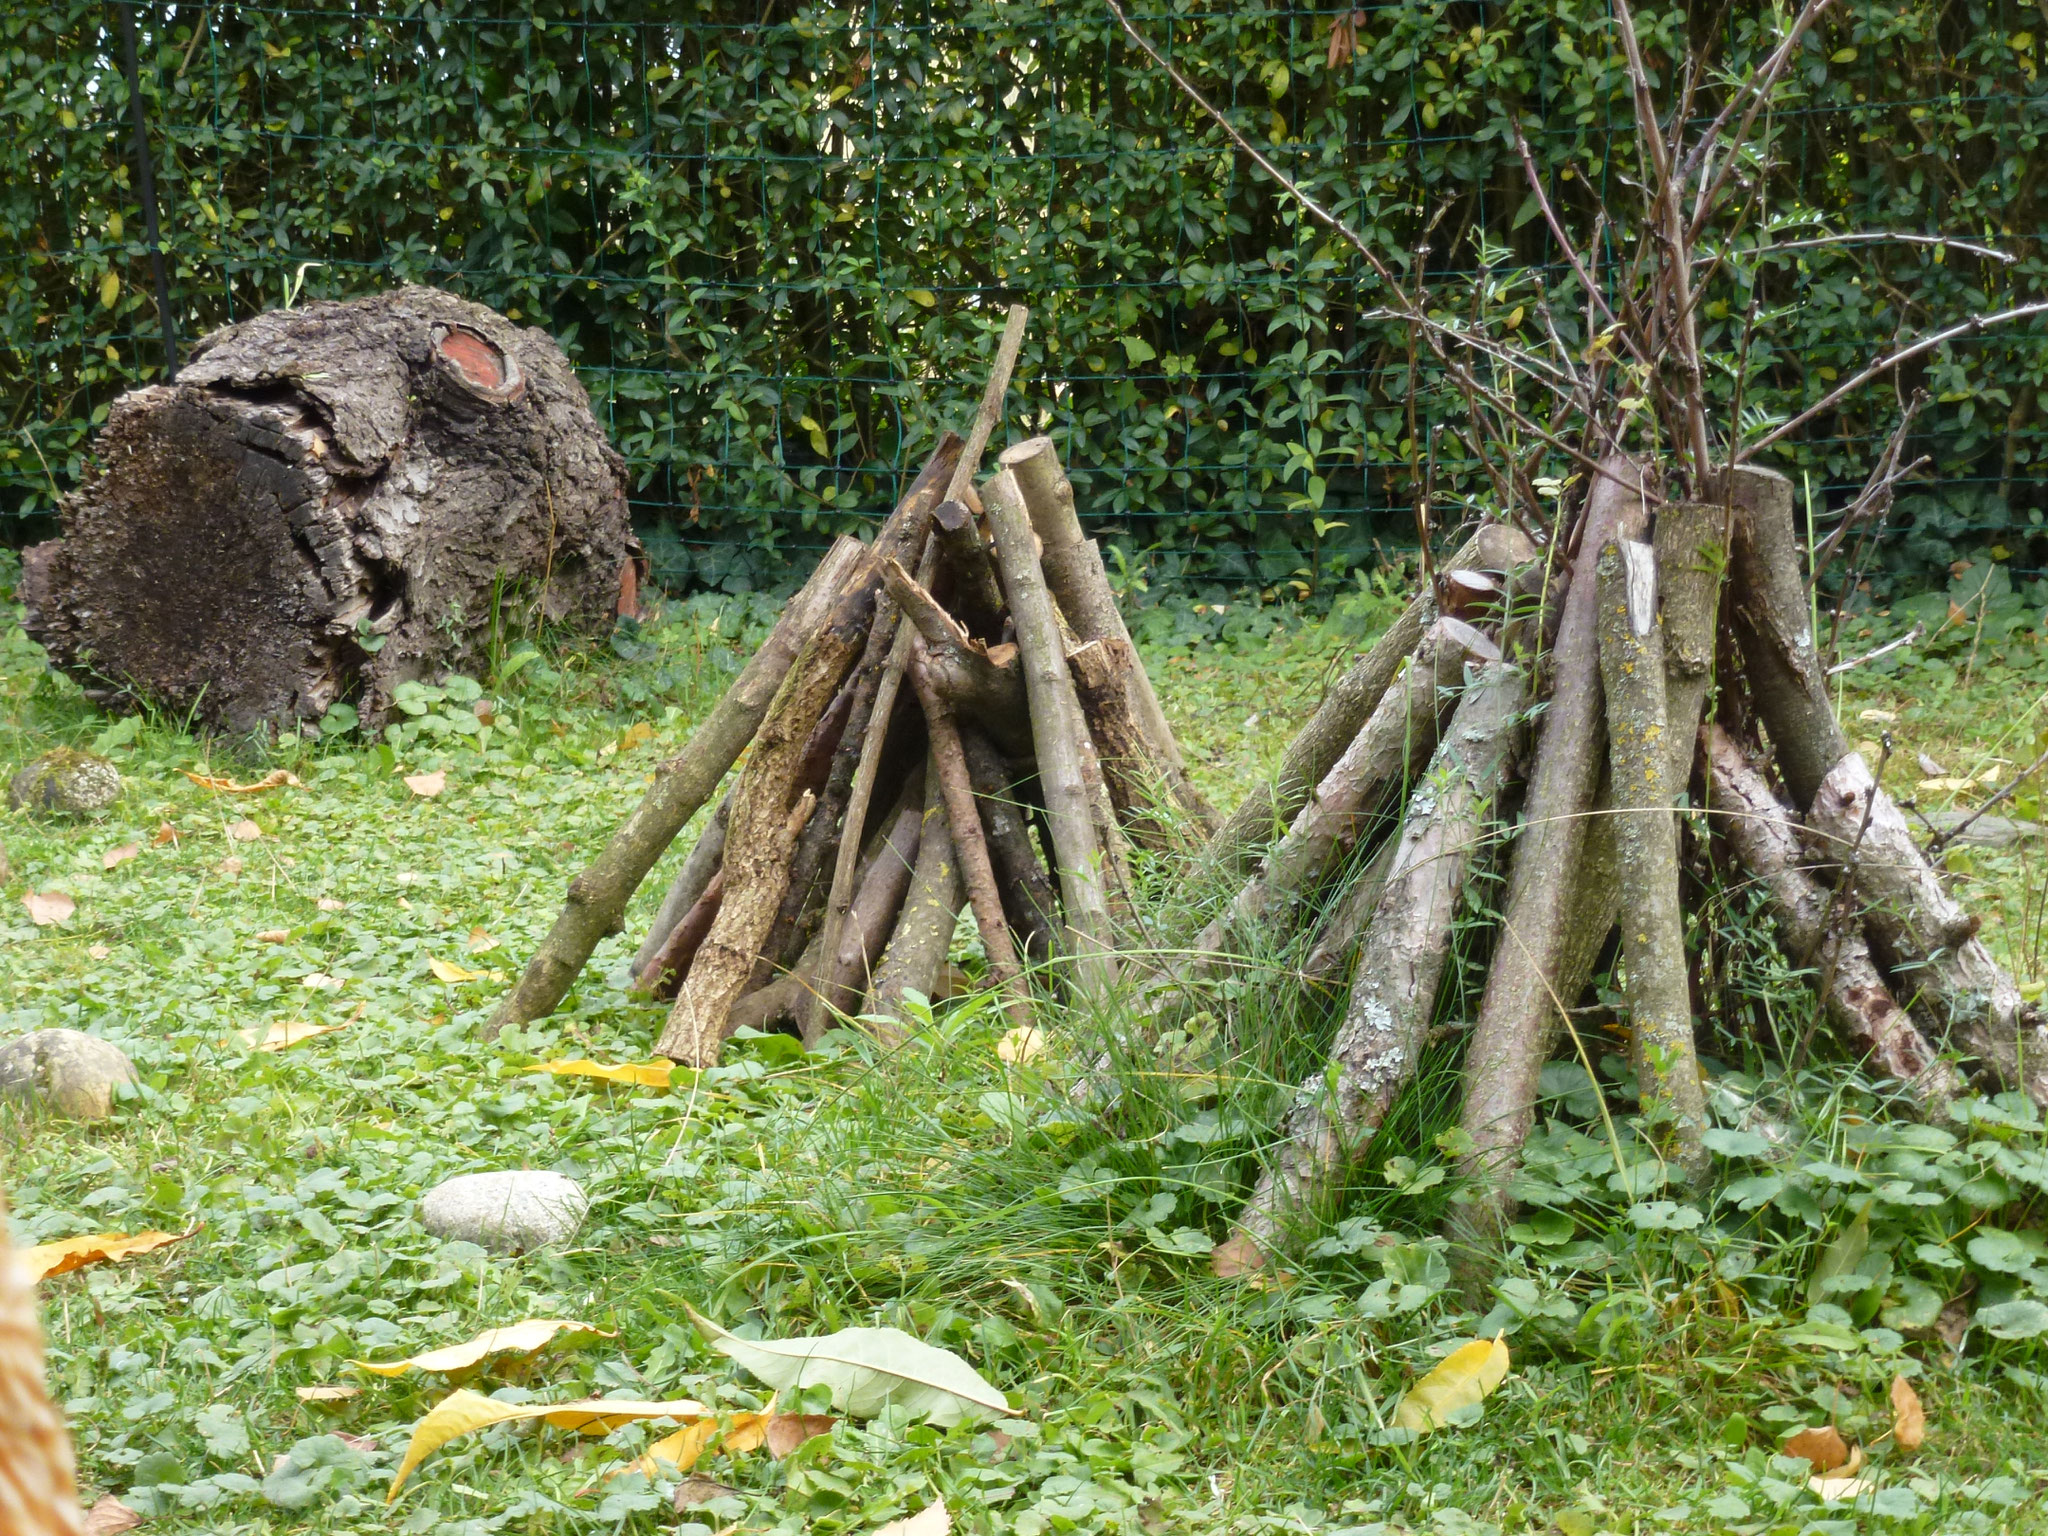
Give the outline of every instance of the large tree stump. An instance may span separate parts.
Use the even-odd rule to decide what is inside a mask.
[[[101,703],[124,708],[145,701],[232,732],[317,720],[337,702],[351,702],[370,726],[381,725],[400,681],[478,666],[496,625],[536,618],[593,630],[619,612],[622,575],[638,551],[628,523],[623,460],[609,445],[565,356],[542,330],[519,328],[486,308],[426,287],[409,287],[351,303],[320,302],[261,315],[208,336],[172,383],[136,390],[115,403],[98,444],[99,468],[63,505],[64,537],[26,552],[22,587],[29,633]]]

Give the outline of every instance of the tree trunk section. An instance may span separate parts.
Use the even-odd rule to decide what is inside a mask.
[[[1670,770],[1671,752],[1655,552],[1651,545],[1622,538],[1605,546],[1597,570],[1599,656],[1606,704],[1617,851],[1625,896],[1620,921],[1635,1059],[1641,1100],[1660,1150],[1689,1186],[1702,1183],[1711,1165],[1703,1138],[1709,1123],[1695,1041],[1681,905],[1677,826]]]
[[[1712,680],[1721,592],[1726,578],[1728,512],[1722,506],[1690,502],[1669,504],[1658,513],[1654,538],[1661,603],[1669,755],[1668,778],[1675,795],[1682,795],[1689,784],[1698,750],[1699,730]]]
[[[676,758],[658,767],[654,784],[597,859],[571,882],[563,910],[516,985],[483,1028],[484,1039],[494,1039],[504,1027],[543,1017],[560,1003],[601,939],[617,929],[628,901],[675,836],[714,791],[755,734],[795,659],[837,609],[860,592],[872,593],[879,580],[867,550],[853,539],[837,540],[811,578],[787,606],[773,631]]]
[[[1977,935],[1977,922],[1949,894],[1919,848],[1899,808],[1877,786],[1861,756],[1852,752],[1835,765],[1815,794],[1807,822],[1820,839],[1825,856],[1842,865],[1872,941],[1910,1007],[1920,1003],[1947,1026],[1953,1044],[1982,1061],[2005,1088],[2024,1091],[2038,1105],[2048,1108],[2048,1029]]]
[[[1335,1190],[1413,1076],[1429,1029],[1464,884],[1508,776],[1513,735],[1528,702],[1524,673],[1510,663],[1488,662],[1478,666],[1447,732],[1415,793],[1372,921],[1359,956],[1347,1011],[1331,1052],[1332,1082],[1322,1073],[1302,1084],[1282,1124],[1283,1148],[1238,1219],[1236,1235],[1267,1253],[1275,1252],[1290,1220],[1317,1207]]]
[[[1463,1126],[1476,1145],[1463,1162],[1477,1197],[1460,1214],[1459,1227],[1478,1239],[1506,1226],[1507,1189],[1533,1118],[1542,1065],[1549,1055],[1561,1014],[1573,999],[1555,993],[1574,917],[1587,817],[1607,753],[1596,627],[1596,568],[1600,550],[1618,535],[1639,535],[1647,517],[1639,487],[1646,470],[1626,455],[1610,455],[1592,481],[1579,532],[1579,547],[1551,654],[1552,681],[1520,823],[1512,839],[1511,866],[1501,928],[1467,1059]]]
[[[1905,1086],[1926,1119],[1942,1119],[1949,1103],[1967,1089],[1953,1067],[1940,1057],[1896,1001],[1873,958],[1855,913],[1831,912],[1830,892],[1808,871],[1796,821],[1734,738],[1718,726],[1709,726],[1707,751],[1712,814],[1718,831],[1765,896],[1788,956],[1813,970],[1828,988],[1823,999],[1829,1018],[1845,1039],[1857,1043],[1877,1069]]]
[[[1102,777],[1119,825],[1140,845],[1160,852],[1177,845],[1171,822],[1156,813],[1174,802],[1170,786],[1159,776],[1161,764],[1153,755],[1142,723],[1133,708],[1134,678],[1141,669],[1129,643],[1114,636],[1085,642],[1067,655],[1082,713],[1097,752]]]
[[[1027,508],[1013,474],[1005,468],[984,488],[984,500],[996,543],[999,574],[1017,630],[1031,711],[1034,746],[1056,856],[1066,924],[1075,939],[1069,950],[1080,991],[1092,997],[1105,997],[1115,984],[1116,967],[1105,883],[1105,861],[1086,779],[1090,746],[1066,661],[1059,620],[1041,570]]]
[[[62,505],[64,537],[26,552],[22,583],[26,631],[100,703],[126,709],[145,704],[229,733],[296,728],[349,701],[372,732],[385,722],[398,683],[481,667],[499,625],[545,622],[598,633],[616,620],[624,572],[640,553],[627,516],[625,464],[609,444],[565,355],[541,330],[517,327],[487,308],[430,288],[411,286],[349,303],[316,302],[260,315],[207,336],[172,383],[141,388],[115,401],[97,445],[98,469]]]
[[[1821,781],[1851,749],[1835,718],[1813,632],[1811,603],[1803,574],[1803,544],[1795,527],[1792,483],[1774,471],[1746,466],[1709,475],[1705,497],[1732,508],[1733,625],[1751,698],[1770,737],[1780,772],[1797,808],[1808,808]]]

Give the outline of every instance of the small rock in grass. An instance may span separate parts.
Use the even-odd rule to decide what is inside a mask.
[[[37,1031],[0,1046],[0,1094],[23,1099],[40,1099],[56,1112],[71,1119],[85,1121],[104,1119],[111,1113],[114,1085],[138,1080],[135,1068],[125,1053],[106,1040],[67,1028]]]
[[[420,1219],[429,1232],[442,1239],[472,1242],[496,1253],[517,1253],[568,1240],[578,1230],[588,1209],[588,1197],[578,1183],[563,1175],[547,1171],[523,1170],[460,1175],[443,1182],[421,1198]]]
[[[79,749],[57,748],[32,760],[17,772],[10,782],[9,799],[11,807],[47,814],[85,815],[103,810],[120,798],[123,784],[118,770],[107,759]]]

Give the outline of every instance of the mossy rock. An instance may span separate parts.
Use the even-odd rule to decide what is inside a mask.
[[[73,748],[58,748],[42,754],[17,772],[10,783],[10,806],[44,814],[83,815],[105,810],[121,797],[122,778],[112,763],[96,754]]]

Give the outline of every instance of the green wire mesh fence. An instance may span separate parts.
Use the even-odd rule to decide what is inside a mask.
[[[490,304],[564,342],[632,470],[637,516],[669,584],[759,582],[887,505],[939,427],[968,414],[1004,303],[1029,302],[1035,319],[1006,431],[1059,436],[1090,519],[1154,586],[1206,582],[1326,589],[1382,541],[1413,541],[1419,481],[1441,523],[1487,491],[1464,437],[1465,408],[1411,359],[1363,265],[1274,194],[1090,3],[823,5],[790,0],[545,0],[526,6],[134,4],[139,84],[161,211],[169,316],[160,312],[144,232],[118,7],[61,0],[0,14],[0,540],[41,536],[115,394],[163,378],[165,317],[183,344],[262,308],[427,281]],[[1751,336],[1749,377],[1714,381],[1749,429],[1792,413],[1897,339],[2043,295],[2044,13],[2022,0],[1841,0],[1809,37],[1745,175],[1702,308],[1707,350],[1728,363]],[[1527,132],[1548,194],[1606,271],[1627,257],[1637,198],[1627,89],[1605,0],[1310,7],[1147,3],[1136,19],[1251,135],[1408,274],[1420,263],[1440,293],[1579,350],[1596,344],[1576,282],[1531,198],[1513,129]],[[1894,514],[1870,578],[1878,592],[1991,549],[2023,579],[2047,564],[2047,329],[2037,323],[1956,342],[1898,382],[1933,394],[1913,443],[1935,466]],[[1777,9],[1698,5],[1642,15],[1666,89],[1688,40],[1713,46],[1695,111],[1705,115],[1786,25]],[[1774,460],[1804,480],[1820,527],[1862,481],[1900,409],[1897,387],[1864,392]],[[1962,236],[2017,258],[2004,263],[1894,234]]]

